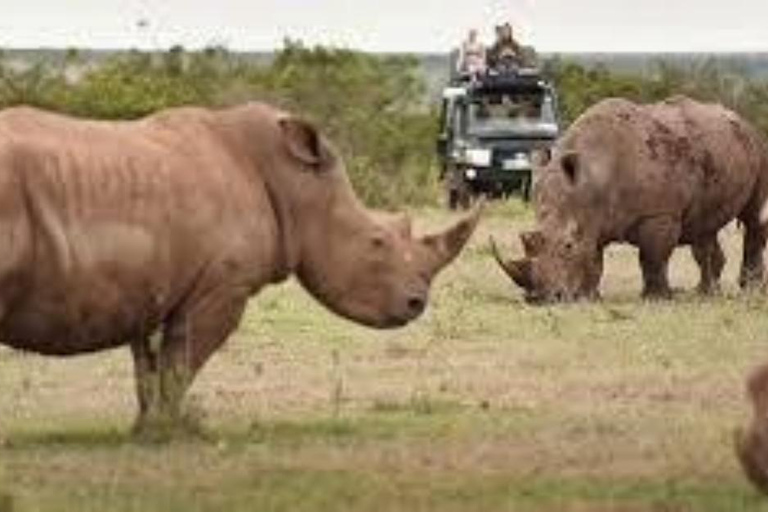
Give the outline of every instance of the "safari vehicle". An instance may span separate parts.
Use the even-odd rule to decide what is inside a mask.
[[[554,87],[535,69],[522,68],[502,71],[491,70],[486,74],[473,79],[457,78],[443,92],[438,149],[442,178],[445,184],[449,208],[467,207],[475,196],[483,194],[492,198],[506,197],[517,192],[525,199],[529,201],[533,177],[532,152],[547,148],[553,144],[560,131],[557,96]]]

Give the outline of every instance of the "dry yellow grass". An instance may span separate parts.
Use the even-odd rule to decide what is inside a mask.
[[[179,441],[163,447],[132,444],[126,433],[134,413],[132,371],[127,350],[67,360],[48,359],[0,350],[0,505],[21,510],[53,510],[518,511],[768,510],[743,479],[732,454],[731,431],[747,415],[742,379],[749,368],[768,357],[768,305],[761,295],[742,296],[735,288],[740,242],[738,230],[731,226],[723,236],[729,258],[722,296],[702,299],[692,293],[698,274],[687,250],[676,254],[671,271],[673,284],[684,289],[673,303],[644,303],[639,299],[640,279],[633,249],[613,248],[607,260],[602,303],[548,308],[530,308],[490,259],[485,242],[490,234],[519,252],[515,233],[529,221],[515,206],[493,207],[465,255],[439,279],[426,317],[401,331],[375,332],[352,325],[327,313],[294,284],[268,290],[254,301],[238,333],[211,362],[193,388],[192,403],[212,432],[212,439]],[[445,213],[420,212],[429,226],[447,221]]]

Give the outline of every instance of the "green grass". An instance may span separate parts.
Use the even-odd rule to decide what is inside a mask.
[[[530,308],[489,257],[486,241],[491,234],[511,253],[521,252],[515,234],[531,223],[530,215],[515,204],[492,206],[467,252],[437,281],[427,315],[404,330],[381,332],[368,330],[333,317],[293,284],[270,289],[253,301],[238,333],[211,362],[192,390],[191,405],[209,433],[201,439],[181,439],[166,445],[136,444],[128,434],[134,412],[132,370],[127,350],[65,360],[42,358],[0,350],[0,512],[55,511],[440,511],[554,511],[768,511],[768,504],[747,485],[732,454],[732,430],[747,417],[742,384],[747,370],[768,357],[768,306],[761,295],[741,295],[735,288],[740,240],[734,227],[723,236],[729,257],[723,296],[703,299],[690,292],[698,277],[690,256],[681,250],[672,263],[672,282],[682,290],[673,303],[646,303],[639,300],[640,279],[633,249],[612,249],[608,259],[601,303],[545,308]],[[448,216],[430,209],[419,213],[421,227],[445,225]]]

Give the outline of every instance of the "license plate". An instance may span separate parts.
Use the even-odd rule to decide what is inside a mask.
[[[510,171],[515,171],[528,170],[529,166],[528,162],[523,160],[515,159],[510,159],[502,161],[502,166],[503,170]]]

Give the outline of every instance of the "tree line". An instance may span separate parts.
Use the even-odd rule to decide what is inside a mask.
[[[218,46],[191,53],[178,46],[164,52],[149,53],[134,51],[118,54],[97,65],[90,65],[76,50],[68,51],[63,59],[39,61],[20,67],[0,54],[0,108],[24,103],[84,117],[107,119],[136,119],[163,108],[185,105],[223,106],[253,99],[265,100],[303,115],[317,123],[344,155],[353,184],[366,203],[378,206],[434,204],[439,198],[434,147],[437,129],[438,101],[424,101],[427,94],[425,76],[416,57],[374,55],[346,49],[307,47],[296,41],[287,41],[268,64],[257,64]],[[720,102],[742,114],[768,135],[768,82],[748,78],[746,73],[722,66],[715,58],[685,66],[658,61],[644,73],[620,74],[600,65],[587,67],[556,56],[544,62],[543,71],[558,87],[562,116],[568,124],[587,108],[605,97],[619,96],[642,102],[656,101],[675,94],[685,94],[704,101]]]

